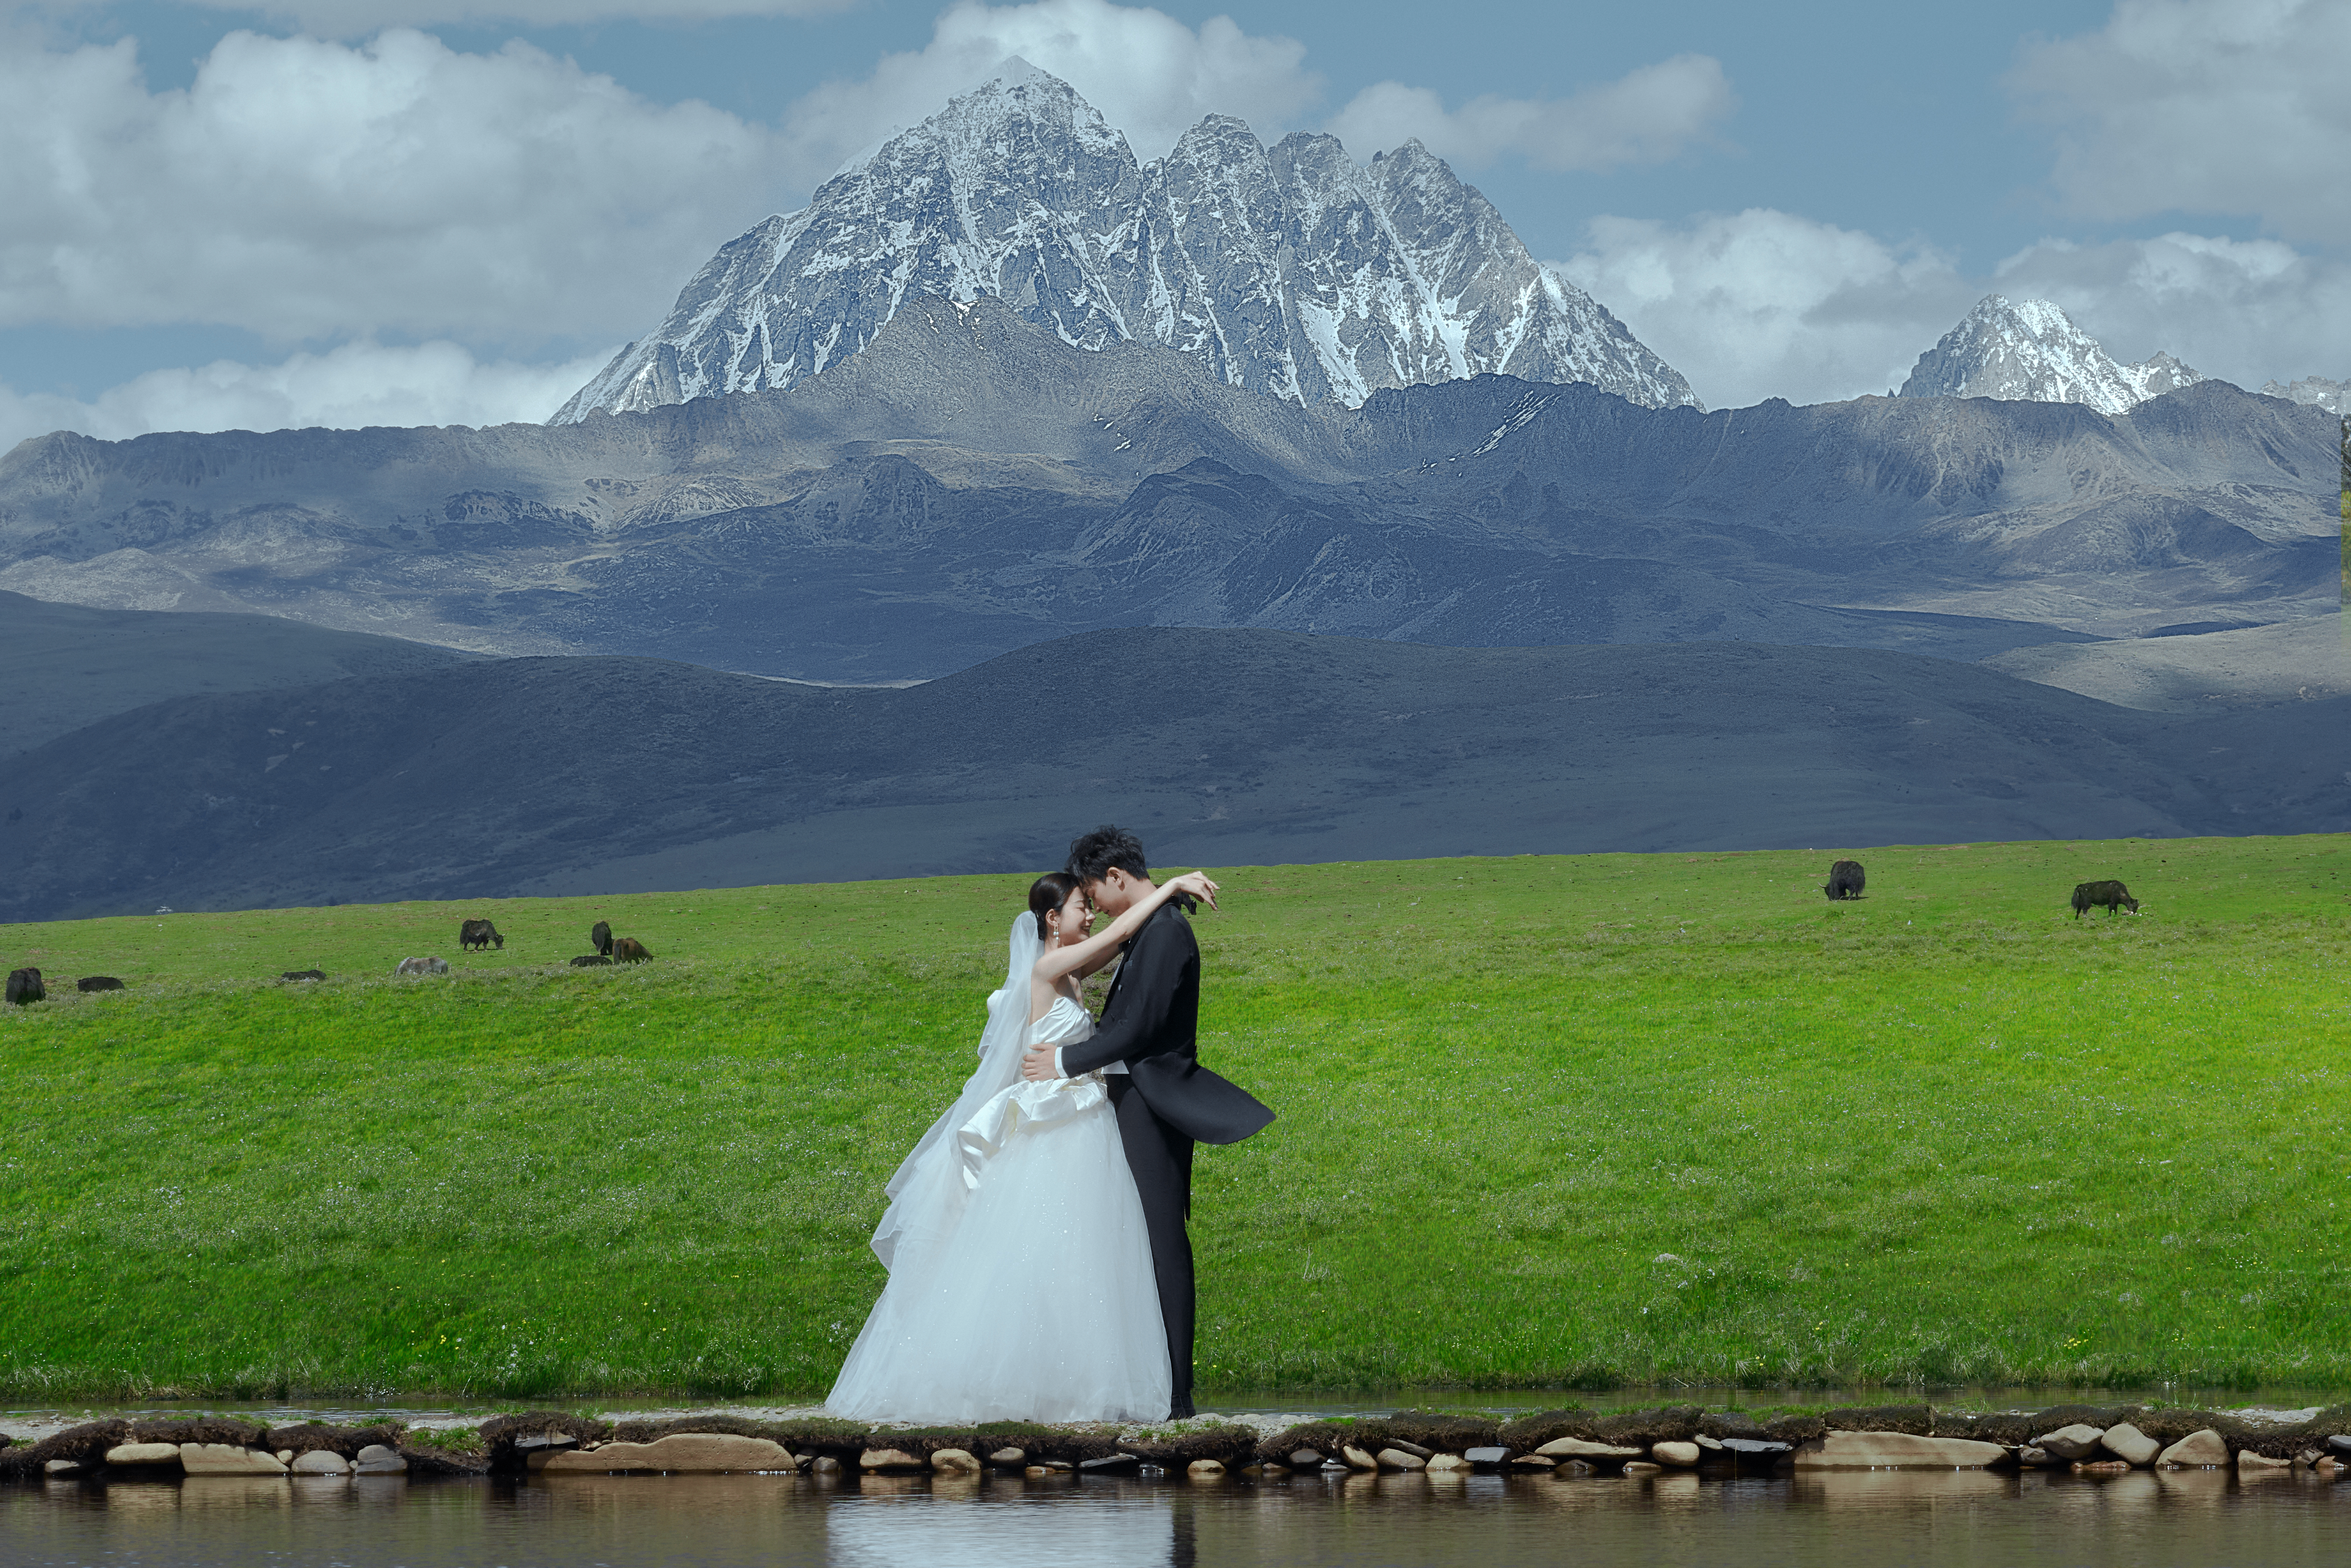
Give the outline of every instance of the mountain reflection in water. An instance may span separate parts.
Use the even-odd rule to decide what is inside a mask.
[[[2351,1488],[2294,1473],[2242,1482],[2224,1470],[2107,1477],[1960,1472],[1867,1472],[1734,1480],[1672,1474],[1645,1479],[1405,1476],[1301,1477],[1261,1486],[1097,1479],[1038,1481],[871,1479],[847,1485],[788,1477],[567,1477],[522,1482],[219,1478],[101,1486],[61,1482],[0,1488],[0,1555],[9,1565],[105,1563],[128,1568],[438,1568],[457,1564],[544,1568],[795,1568],[1194,1567],[1273,1563],[1299,1568],[1472,1563],[1483,1567],[1735,1563],[1745,1568],[1892,1564],[1926,1568],[2032,1561],[2089,1565],[2244,1568],[2351,1561]]]

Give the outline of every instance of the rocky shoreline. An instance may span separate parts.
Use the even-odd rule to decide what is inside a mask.
[[[1648,1476],[1668,1472],[2015,1469],[2117,1473],[2134,1469],[2232,1469],[2241,1474],[2297,1471],[2331,1479],[2351,1471],[2351,1405],[2329,1406],[2297,1420],[2262,1421],[2224,1412],[2140,1406],[2059,1406],[2029,1414],[1942,1411],[1925,1404],[1843,1408],[1760,1422],[1744,1413],[1681,1406],[1612,1414],[1564,1408],[1507,1420],[1430,1413],[1274,1425],[1213,1418],[1138,1429],[997,1423],[976,1428],[878,1428],[822,1418],[759,1420],[719,1413],[615,1422],[551,1411],[496,1416],[475,1427],[307,1423],[270,1427],[228,1418],[92,1420],[26,1444],[0,1437],[0,1480],[105,1480],[210,1475],[415,1478],[580,1473],[795,1473],[846,1479],[865,1475],[1184,1478],[1194,1482],[1274,1479],[1302,1472]]]

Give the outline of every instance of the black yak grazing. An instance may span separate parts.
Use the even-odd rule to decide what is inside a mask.
[[[46,991],[39,968],[28,967],[11,971],[6,977],[5,994],[6,1003],[21,1006],[26,1006],[46,999]]]
[[[493,944],[502,950],[504,938],[496,929],[492,922],[486,918],[468,918],[461,923],[460,944],[462,949],[486,949]]]
[[[1833,901],[1861,898],[1865,883],[1865,869],[1859,862],[1848,859],[1841,859],[1833,863],[1830,873],[1830,880],[1823,889],[1826,897]]]
[[[2090,907],[2104,906],[2111,918],[2118,907],[2126,908],[2135,915],[2140,910],[2138,902],[2120,881],[2100,881],[2077,884],[2073,893],[2071,905],[2076,920]]]
[[[610,924],[600,919],[591,928],[591,948],[598,954],[609,957],[613,955],[614,942]]]

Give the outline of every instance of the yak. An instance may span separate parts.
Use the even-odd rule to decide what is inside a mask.
[[[446,960],[436,956],[413,956],[402,960],[395,971],[396,976],[406,977],[445,975],[450,971]]]
[[[1848,859],[1842,859],[1834,862],[1830,872],[1830,880],[1823,889],[1826,897],[1833,901],[1857,899],[1863,895],[1865,881],[1865,869],[1859,862]]]
[[[484,918],[468,918],[461,923],[460,942],[461,949],[486,949],[494,944],[502,951],[503,938],[490,920]]]
[[[609,965],[612,960],[602,953],[585,956],[574,956],[569,962],[573,967],[593,967]]]
[[[121,990],[125,988],[124,982],[118,977],[107,976],[91,976],[80,977],[77,982],[77,988],[79,992],[89,993]]]
[[[319,969],[313,968],[305,970],[282,972],[281,980],[291,982],[308,982],[322,981],[327,977],[324,972]]]
[[[654,956],[643,943],[632,937],[620,937],[614,942],[611,956],[615,962],[636,963],[650,960]]]
[[[614,942],[610,924],[600,919],[591,928],[590,938],[591,947],[595,953],[609,957],[613,954]]]
[[[2071,906],[2077,921],[2088,908],[2103,905],[2111,918],[2118,907],[2126,908],[2135,915],[2139,912],[2139,904],[2121,881],[2101,881],[2077,884],[2073,893]]]
[[[5,991],[5,1002],[24,1007],[47,998],[41,971],[37,967],[27,967],[11,971],[6,977]]]

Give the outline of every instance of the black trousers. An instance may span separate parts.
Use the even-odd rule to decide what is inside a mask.
[[[1129,1074],[1106,1074],[1105,1081],[1144,1211],[1167,1338],[1172,1375],[1170,1417],[1188,1417],[1193,1414],[1192,1395],[1195,1319],[1195,1286],[1193,1259],[1186,1228],[1195,1140],[1158,1119],[1134,1087]]]

